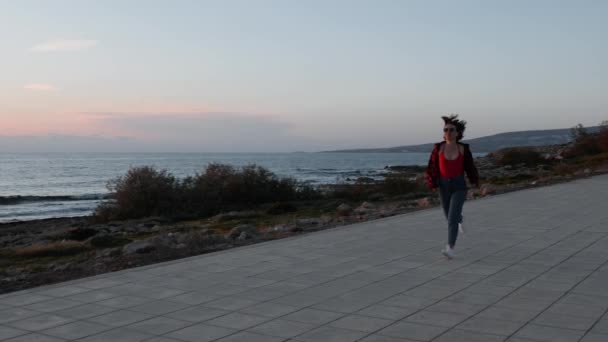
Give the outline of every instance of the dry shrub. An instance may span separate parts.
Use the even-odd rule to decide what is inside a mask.
[[[602,150],[599,141],[599,135],[591,134],[587,135],[580,136],[574,143],[566,152],[564,155],[567,158],[573,158],[601,153]]]
[[[177,192],[177,182],[175,178],[165,170],[157,170],[149,166],[131,168],[125,176],[116,178],[108,183],[108,188],[113,194],[113,201],[102,204],[96,211],[96,215],[107,220],[114,219],[143,218],[141,217],[170,215],[174,211]]]
[[[425,187],[421,184],[411,179],[407,176],[398,174],[389,174],[384,180],[381,184],[383,193],[391,195],[402,195],[417,192],[421,192],[425,191]]]
[[[598,135],[597,139],[600,150],[605,153],[608,153],[608,127],[604,128],[602,128]]]
[[[532,166],[540,164],[546,162],[540,153],[530,148],[510,148],[502,150],[497,159],[497,163],[502,166],[509,165],[516,165],[523,164],[527,166]]]
[[[96,217],[103,221],[115,219],[127,219],[154,216],[177,217],[205,217],[224,211],[249,209],[260,204],[321,197],[320,192],[312,187],[299,184],[294,178],[280,178],[265,168],[254,165],[249,165],[239,169],[226,164],[209,164],[203,172],[179,181],[165,170],[158,171],[151,167],[140,167],[129,170],[126,176],[117,178],[109,183],[110,190],[114,192],[114,201],[104,203],[97,208]]]
[[[86,245],[77,241],[67,240],[65,241],[55,242],[46,244],[38,243],[29,246],[13,249],[15,255],[21,257],[27,258],[56,256],[66,256],[78,254],[89,249]]]

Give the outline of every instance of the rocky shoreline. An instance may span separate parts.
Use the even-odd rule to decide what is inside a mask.
[[[426,193],[418,196],[384,196],[359,202],[334,200],[294,203],[276,203],[251,211],[231,212],[220,214],[210,218],[193,220],[175,220],[158,217],[135,220],[98,223],[91,217],[61,218],[0,224],[0,294],[17,290],[196,255],[277,239],[359,222],[402,214],[439,205],[437,194]],[[608,163],[592,168],[582,168],[562,174],[544,164],[536,165],[500,165],[501,151],[476,159],[482,182],[480,189],[471,189],[467,195],[470,200],[517,190],[548,185],[608,172]],[[387,167],[387,172],[405,175],[420,182],[424,181],[424,167],[416,166]],[[533,148],[545,159],[559,164],[565,147],[559,145]]]

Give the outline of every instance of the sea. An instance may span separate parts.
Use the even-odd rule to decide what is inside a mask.
[[[399,165],[425,165],[428,161],[429,153],[62,153],[18,154],[0,153],[0,222],[22,221],[58,217],[70,217],[90,215],[101,202],[108,199],[107,182],[125,174],[131,167],[148,166],[166,170],[179,178],[202,173],[209,163],[219,163],[232,165],[238,167],[253,164],[265,167],[279,176],[287,176],[312,185],[318,185],[349,181],[361,177],[381,178],[386,171],[384,167]]]

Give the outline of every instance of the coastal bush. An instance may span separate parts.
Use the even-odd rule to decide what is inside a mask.
[[[602,122],[601,128],[597,138],[598,142],[598,144],[602,152],[607,153],[608,153],[608,121],[604,121],[606,122]]]
[[[401,195],[415,192],[424,191],[424,187],[419,183],[414,180],[411,180],[409,176],[398,174],[390,174],[385,177],[385,179],[380,183],[382,192],[386,194],[393,195]]]
[[[574,142],[572,146],[564,154],[566,158],[573,158],[601,153],[602,149],[600,145],[599,139],[599,135],[591,134],[582,136]]]
[[[374,198],[382,197],[382,194],[391,196],[395,196],[408,194],[425,192],[426,188],[423,183],[418,182],[403,174],[389,174],[382,180],[371,183],[367,179],[358,180],[352,184],[344,183],[338,184],[328,193],[328,197],[333,198],[338,198],[353,201],[370,200]]]
[[[523,164],[527,166],[534,166],[546,162],[540,153],[530,148],[510,148],[502,151],[498,154],[497,163],[502,166]]]
[[[248,165],[238,169],[228,165],[214,163],[207,166],[204,172],[185,179],[182,183],[180,192],[184,195],[186,207],[197,215],[208,216],[222,211],[247,209],[264,203],[281,202],[311,198],[319,195],[318,191],[309,186],[299,184],[294,178],[286,177],[279,177],[267,169],[256,165]]]
[[[97,216],[107,219],[120,219],[139,218],[153,216],[169,216],[175,212],[177,201],[177,189],[179,185],[178,181],[167,170],[158,170],[149,166],[131,168],[124,177],[122,176],[108,182],[107,187],[113,195],[113,201],[103,203],[96,211]]]
[[[114,193],[113,200],[101,204],[96,211],[96,218],[102,221],[121,219],[132,219],[152,216],[179,217],[206,217],[222,212],[243,210],[267,203],[314,199],[321,197],[321,192],[311,186],[298,183],[295,179],[287,177],[279,177],[265,168],[255,165],[250,165],[239,168],[223,164],[211,163],[202,173],[179,180],[165,170],[159,171],[149,166],[130,169],[126,175],[109,182],[108,188]]]
[[[571,135],[573,139],[573,144],[566,152],[564,156],[567,158],[575,158],[585,156],[595,155],[604,152],[608,152],[608,122],[605,121],[600,124],[600,130],[596,133],[590,133],[580,124],[571,129]]]

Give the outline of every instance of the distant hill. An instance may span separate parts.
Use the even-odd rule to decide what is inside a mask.
[[[509,132],[462,141],[471,145],[472,150],[476,153],[488,153],[499,149],[508,147],[531,146],[538,146],[564,144],[571,141],[571,128],[566,129],[539,130],[525,131]],[[355,149],[328,151],[322,151],[325,152],[354,153],[388,153],[411,152],[428,152],[432,150],[434,142],[425,144],[401,146],[385,148]],[[585,129],[590,133],[599,132],[600,126],[588,127]]]

